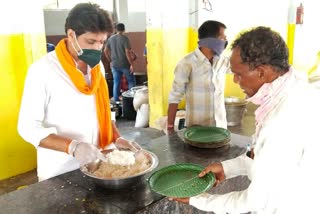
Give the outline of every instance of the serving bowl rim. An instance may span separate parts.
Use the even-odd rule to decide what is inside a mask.
[[[150,151],[142,149],[140,152],[142,152],[147,155],[149,156],[152,161],[151,166],[145,170],[136,174],[126,177],[125,177],[105,178],[96,176],[89,172],[87,168],[89,164],[98,164],[102,162],[102,161],[98,159],[90,163],[84,165],[80,167],[80,171],[84,174],[89,177],[103,181],[109,181],[124,180],[137,177],[144,175],[145,175],[153,170],[158,166],[159,162],[159,160],[156,154]],[[115,149],[111,149],[107,150],[104,150],[103,153],[107,153],[112,151]],[[127,150],[125,150],[121,149],[121,150],[125,151],[129,151]]]

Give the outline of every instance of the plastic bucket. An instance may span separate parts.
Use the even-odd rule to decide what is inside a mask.
[[[122,113],[123,117],[129,120],[135,120],[136,116],[136,112],[133,106],[134,91],[130,90],[129,90],[122,93]]]

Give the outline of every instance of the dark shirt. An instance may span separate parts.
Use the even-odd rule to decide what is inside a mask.
[[[110,51],[111,55],[111,64],[113,67],[120,68],[130,68],[130,64],[127,58],[125,49],[129,49],[130,51],[131,47],[130,42],[127,36],[120,34],[115,34],[110,37],[107,42],[107,47]]]

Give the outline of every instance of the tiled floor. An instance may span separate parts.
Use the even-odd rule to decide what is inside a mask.
[[[38,182],[37,173],[36,174],[36,169],[33,170],[26,173],[21,174],[17,176],[11,177],[11,178],[0,181],[0,195],[13,191],[17,189],[21,189],[22,188],[27,187],[27,185],[32,184]]]
[[[7,179],[0,181],[0,195],[3,194],[19,189],[26,187],[26,186],[37,182],[36,170],[32,170],[32,171]],[[235,133],[243,135],[250,136],[254,133],[255,129],[254,124],[254,110],[257,108],[251,104],[248,104],[244,115],[242,119],[242,121],[241,125],[227,128],[233,133]],[[135,128],[134,127],[135,122],[133,121],[128,120],[124,119],[118,119],[117,124],[121,133],[127,132],[131,132],[129,131]]]

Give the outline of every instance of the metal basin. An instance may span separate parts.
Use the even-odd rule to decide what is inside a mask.
[[[235,97],[227,97],[225,98],[225,102],[227,121],[227,125],[230,126],[235,126],[240,125],[245,111],[247,102],[245,100]]]
[[[123,178],[104,178],[98,177],[92,174],[91,172],[95,171],[99,166],[101,162],[101,160],[97,160],[84,166],[80,167],[80,171],[84,174],[95,183],[100,186],[109,189],[118,189],[131,188],[140,184],[146,181],[146,175],[151,172],[158,166],[159,162],[157,156],[153,153],[149,151],[145,150],[141,150],[147,159],[148,158],[151,162],[151,166],[146,170],[135,175]],[[103,151],[103,153],[108,154],[106,153],[110,152],[114,150],[105,150],[107,151]]]

